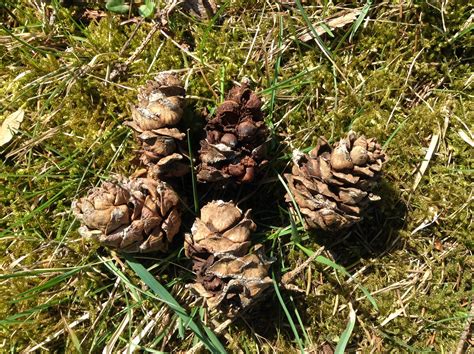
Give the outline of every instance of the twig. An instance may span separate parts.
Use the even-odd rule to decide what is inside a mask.
[[[280,285],[284,287],[284,288],[294,280],[299,273],[300,273],[312,262],[324,251],[325,247],[323,247],[325,246],[321,247],[303,262],[303,263],[293,270],[283,275]]]
[[[131,63],[135,61],[139,54],[143,51],[145,47],[151,40],[154,34],[160,29],[162,33],[166,33],[162,29],[167,23],[167,19],[172,11],[174,10],[179,3],[177,1],[173,1],[165,7],[157,16],[161,19],[155,23],[145,38],[140,45],[124,63],[117,64],[111,73],[108,80],[112,81],[114,79],[119,75],[127,70]],[[120,52],[127,47],[131,38],[129,38],[122,48]],[[131,37],[133,36],[140,25],[143,21],[143,18],[137,26]]]
[[[137,24],[135,28],[132,33],[127,40],[118,53],[120,57],[124,52],[126,48],[130,45],[132,39],[133,39],[137,32],[140,27],[144,21],[144,18],[142,18]]]
[[[456,350],[455,354],[460,354],[464,352],[464,348],[467,341],[468,337],[471,332],[471,329],[472,319],[474,315],[474,298],[471,303],[471,308],[462,333],[459,341]]]
[[[161,28],[162,24],[158,22],[154,24],[154,25],[140,45],[124,63],[117,64],[115,68],[111,73],[109,77],[110,81],[114,80],[120,74],[127,70],[129,66],[138,56],[144,49],[146,45],[150,42],[154,34]]]

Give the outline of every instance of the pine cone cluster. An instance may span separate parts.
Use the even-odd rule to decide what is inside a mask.
[[[90,189],[88,195],[73,203],[73,210],[76,215],[83,225],[78,230],[83,237],[96,237],[102,245],[110,247],[126,253],[133,252],[148,252],[159,251],[166,252],[174,237],[178,233],[181,223],[181,215],[178,196],[172,188],[164,182],[145,178],[125,179],[114,182],[104,182],[101,187]]]
[[[188,286],[194,293],[203,298],[210,309],[215,308],[231,317],[245,309],[263,294],[264,290],[268,288],[272,282],[268,276],[268,272],[271,262],[265,256],[260,248],[259,252],[249,253],[251,231],[255,231],[256,225],[249,217],[250,209],[244,213],[232,203],[228,203],[221,201],[215,201],[208,204],[201,209],[201,218],[197,218],[192,228],[192,233],[186,235],[185,244],[185,254],[193,260],[193,269],[196,273],[196,282]]]
[[[167,178],[183,176],[189,172],[189,165],[183,152],[185,149],[181,146],[186,136],[177,127],[183,115],[185,91],[180,82],[174,75],[162,73],[152,81],[148,81],[146,85],[139,90],[137,106],[132,108],[132,120],[125,123],[134,130],[141,145],[139,159],[142,164],[147,167],[149,178]]]
[[[354,132],[349,132],[347,136],[331,147],[325,138],[319,138],[317,145],[308,155],[298,151],[294,151],[294,163],[291,174],[285,174],[289,189],[303,216],[307,228],[319,228],[325,230],[334,231],[348,227],[361,220],[363,214],[371,202],[379,200],[380,197],[372,193],[380,178],[382,165],[386,158],[375,138],[367,139],[363,135],[358,138]],[[286,195],[286,200],[291,206],[292,200],[290,195]]]
[[[185,91],[178,79],[171,74],[160,74],[139,90],[138,103],[132,110],[132,120],[125,123],[133,129],[140,144],[139,160],[146,169],[146,177],[119,178],[115,181],[108,181],[90,190],[87,195],[73,203],[73,210],[82,224],[79,230],[83,236],[97,238],[102,245],[124,252],[167,252],[181,225],[180,197],[164,180],[184,176],[191,168],[183,146],[186,135],[177,128],[183,115]],[[188,287],[194,294],[203,298],[207,306],[231,317],[241,314],[264,295],[273,282],[268,274],[272,261],[266,257],[260,244],[251,248],[251,235],[257,227],[250,217],[250,210],[243,212],[233,202],[211,201],[201,209],[200,217],[195,220],[190,233],[185,235],[184,251],[187,257],[191,259],[196,278]],[[294,152],[292,173],[285,174],[289,189],[286,200],[291,206],[296,203],[307,227],[333,231],[348,227],[361,220],[370,202],[380,199],[373,192],[379,180],[386,157],[377,141],[351,132],[331,147],[325,138],[320,138],[316,147],[307,154],[299,151]],[[218,107],[214,116],[208,117],[205,128],[206,136],[200,143],[197,179],[201,183],[240,184],[253,182],[266,163],[266,144],[269,132],[265,125],[259,97],[245,83],[231,89],[225,101]]]
[[[261,110],[262,102],[249,88],[246,83],[231,89],[226,100],[217,108],[216,115],[208,119],[206,126],[206,139],[201,141],[199,156],[201,162],[198,168],[197,180],[201,182],[225,182],[248,183],[253,181],[261,166],[267,162],[265,158],[266,152],[265,143],[268,137],[268,131],[263,120],[263,114]]]

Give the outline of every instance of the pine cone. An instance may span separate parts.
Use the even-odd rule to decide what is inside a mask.
[[[192,234],[187,234],[185,242],[185,255],[193,259],[193,269],[197,275],[196,282],[188,287],[196,294],[203,297],[210,308],[215,308],[229,316],[233,316],[238,312],[245,308],[261,295],[264,290],[271,284],[271,280],[268,276],[268,270],[271,263],[261,252],[253,254],[247,254],[250,246],[250,234],[257,227],[249,217],[250,209],[244,213],[233,204],[220,201],[214,201],[203,207],[201,211],[201,218],[197,218],[192,228]]]
[[[159,178],[178,177],[182,176],[189,172],[189,165],[181,152],[186,150],[180,146],[185,138],[185,134],[175,127],[181,120],[183,113],[185,91],[178,79],[171,74],[161,73],[152,81],[148,81],[146,85],[140,89],[138,96],[138,106],[132,108],[132,121],[124,123],[129,126],[137,133],[141,146],[139,159],[143,165],[148,167],[148,176],[155,179]]]
[[[331,148],[326,139],[322,137],[318,140],[318,144],[308,155],[298,151],[294,151],[294,163],[291,174],[285,174],[288,186],[299,208],[308,228],[320,228],[324,230],[334,231],[348,227],[361,220],[363,213],[371,202],[381,198],[371,193],[380,178],[382,165],[386,158],[375,138],[367,139],[363,136],[357,137],[354,132],[349,132],[346,138],[342,139]],[[292,199],[287,193],[286,200],[291,205]]]
[[[265,143],[268,136],[268,131],[263,120],[263,114],[261,110],[262,102],[248,87],[246,83],[231,89],[226,100],[217,109],[215,117],[209,118],[205,128],[207,134],[206,139],[201,141],[200,158],[201,163],[198,169],[197,179],[201,182],[233,181],[237,183],[248,183],[253,181],[260,167],[266,163],[265,157],[266,151]]]
[[[96,237],[102,245],[110,247],[126,253],[159,251],[166,252],[174,237],[179,231],[181,220],[178,195],[164,182],[147,178],[127,179],[123,178],[117,182],[104,182],[101,187],[92,188],[86,197],[81,198],[73,203],[73,211],[83,224],[78,231],[84,237]]]

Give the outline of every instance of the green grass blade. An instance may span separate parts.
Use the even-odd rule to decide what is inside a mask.
[[[199,215],[200,208],[199,207],[199,199],[197,189],[196,177],[195,175],[193,157],[191,139],[190,135],[190,131],[188,128],[187,132],[187,136],[188,146],[190,164],[191,174],[191,178],[193,194],[194,210],[196,215]]]
[[[307,332],[305,328],[301,317],[299,313],[294,300],[292,296],[290,296],[290,300],[292,304],[294,309],[294,313],[302,331],[305,339],[306,343],[310,343],[311,342]]]
[[[318,46],[322,51],[327,58],[334,64],[334,61],[332,53],[330,51],[324,43],[321,38],[318,34],[311,21],[308,17],[306,13],[306,12],[301,4],[300,0],[296,0],[296,4],[307,26],[309,27]]]
[[[212,353],[226,353],[225,349],[216,336],[211,330],[202,325],[198,325],[185,311],[163,285],[161,285],[147,269],[141,264],[136,261],[136,259],[131,256],[126,256],[127,263],[132,269],[152,291],[158,295],[181,319],[185,323],[189,323],[189,327],[195,334]]]
[[[41,268],[33,270],[27,271],[20,271],[12,273],[4,274],[0,274],[0,280],[21,277],[32,277],[43,274],[50,273],[56,273],[66,271],[76,270],[80,270],[93,267],[93,266],[104,263],[102,262],[92,262],[94,263],[89,263],[85,265],[69,268],[47,268],[41,269]]]
[[[408,120],[408,118],[405,119],[405,120],[401,122],[389,137],[384,144],[383,143],[382,149],[386,149],[386,148],[392,140],[404,126],[405,124]]]
[[[372,0],[368,0],[362,9],[357,19],[354,23],[352,27],[351,32],[349,38],[349,42],[352,42],[352,39],[356,33],[358,29],[367,15],[368,12],[372,4]]]
[[[275,291],[276,294],[282,308],[286,316],[297,343],[300,348],[301,353],[304,353],[304,347],[301,339],[296,328],[296,326],[292,318],[288,309],[285,304],[280,292],[278,285],[275,279],[275,278],[274,274],[272,277],[273,279],[273,283]]]
[[[280,181],[284,187],[286,191],[290,197],[293,205],[297,213],[299,218],[302,225],[304,225],[304,221],[299,209],[298,205],[295,200],[293,195],[290,190],[283,178],[282,178],[280,174],[278,174],[278,177]]]
[[[335,354],[344,354],[346,349],[346,347],[352,334],[353,330],[355,326],[356,317],[356,313],[352,307],[351,303],[349,303],[349,307],[350,311],[349,316],[349,320],[345,330],[344,331],[341,335],[340,339],[337,345],[335,350]]]
[[[344,275],[352,279],[354,279],[350,273],[342,266],[338,264],[323,256],[317,256],[315,259],[316,262],[326,265],[330,267]],[[366,288],[359,284],[358,285],[359,287],[364,294],[377,312],[379,309],[377,303],[373,297],[370,293]],[[315,253],[311,250],[306,248],[300,244],[296,244],[298,248],[300,248],[303,252],[307,254],[308,257]]]
[[[20,320],[21,318],[30,316],[45,310],[53,306],[59,305],[60,304],[66,301],[67,300],[61,300],[59,301],[51,301],[41,305],[33,307],[25,311],[13,314],[5,318],[0,320],[0,326],[7,326],[13,324],[19,324],[25,322],[25,320]]]
[[[432,353],[432,351],[430,350],[425,350],[418,348],[414,348],[414,347],[407,344],[403,341],[397,338],[397,336],[392,336],[388,335],[382,331],[380,330],[379,329],[378,334],[382,337],[393,343],[395,343],[402,348],[403,348],[407,351],[405,352],[420,353]]]
[[[64,281],[80,271],[81,271],[81,268],[77,268],[69,271],[63,274],[57,276],[47,281],[43,284],[27,290],[19,294],[16,299],[11,301],[11,303],[17,303],[26,299],[33,297],[42,292],[47,290]]]
[[[290,84],[294,81],[302,77],[307,76],[311,73],[319,69],[320,67],[319,66],[306,69],[299,73],[287,79],[281,81],[275,84],[273,84],[269,87],[263,90],[255,92],[257,93],[255,94],[261,95],[270,93],[274,90],[278,88],[285,87],[286,85],[291,86]]]

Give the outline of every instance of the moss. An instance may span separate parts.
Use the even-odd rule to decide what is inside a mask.
[[[262,92],[267,116],[275,125],[277,161],[272,163],[279,171],[287,165],[290,149],[314,145],[319,134],[335,140],[351,128],[379,139],[390,157],[381,191],[383,202],[357,227],[338,236],[303,232],[296,238],[284,235],[272,242],[267,225],[277,229],[289,226],[281,184],[266,182],[246,205],[253,207],[261,233],[258,237],[282,259],[274,268],[278,273],[299,265],[306,256],[293,245],[296,240],[314,251],[324,244],[330,256],[357,275],[354,282],[315,262],[308,297],[283,292],[284,301],[295,316],[291,295],[310,339],[307,349],[336,344],[348,321],[348,302],[357,310],[357,321],[348,349],[353,350],[406,351],[407,345],[415,350],[449,351],[457,344],[472,291],[472,261],[468,255],[473,246],[471,181],[472,149],[457,133],[472,121],[473,104],[469,87],[472,31],[459,34],[470,15],[468,1],[448,2],[443,12],[427,2],[372,5],[369,17],[349,43],[350,26],[333,30],[335,37],[322,36],[342,74],[338,72],[313,42],[300,43],[290,38],[305,23],[297,8],[270,7],[266,1],[228,1],[225,17],[214,22],[199,22],[178,11],[170,16],[167,33],[175,43],[158,33],[115,84],[104,81],[111,70],[131,56],[153,26],[145,20],[124,49],[124,43],[134,32],[136,23],[122,24],[123,18],[112,15],[86,25],[76,23],[72,17],[74,9],[55,8],[55,21],[44,21],[54,12],[51,4],[43,13],[34,7],[8,5],[15,17],[4,21],[10,31],[28,44],[3,35],[0,89],[2,118],[22,106],[27,113],[20,132],[2,152],[0,212],[0,265],[15,274],[0,284],[0,314],[9,319],[0,330],[11,346],[21,350],[64,328],[62,317],[70,323],[88,312],[91,318],[73,329],[85,348],[93,350],[104,347],[131,308],[134,314],[118,345],[124,346],[136,329],[141,331],[146,312],[160,313],[162,304],[134,291],[121,282],[116,287],[117,274],[104,264],[105,258],[136,284],[141,284],[131,270],[93,244],[80,240],[70,209],[71,201],[111,173],[131,173],[135,143],[122,123],[130,117],[130,104],[135,101],[137,87],[161,70],[179,70],[187,80],[190,99],[184,126],[191,128],[196,147],[202,119],[195,112],[213,109],[234,82],[249,77],[253,88]],[[227,342],[230,351],[294,351],[298,345],[277,299],[273,296],[261,309],[254,312],[247,323],[241,321],[231,325],[221,340]],[[170,286],[182,304],[186,304],[181,287],[190,274],[153,255],[147,260],[163,284]],[[412,191],[415,171],[426,154],[432,135],[442,133],[442,139],[418,187]],[[191,348],[193,337],[180,338],[177,322],[170,322],[170,335],[154,349]],[[358,7],[360,3],[348,1],[334,5],[304,7],[312,19],[338,12],[340,7]],[[29,290],[42,286],[75,267],[84,268],[32,297],[17,300]],[[47,345],[53,350],[75,350],[70,338],[63,334]],[[375,311],[359,289],[361,285],[372,292],[380,310]],[[152,345],[161,332],[157,328],[141,344]],[[285,50],[277,52],[281,17]],[[304,273],[295,282],[304,289],[308,282]],[[437,217],[434,223],[414,233],[415,228]],[[192,58],[174,43],[190,49]],[[38,271],[25,277],[15,272]],[[401,314],[386,322],[393,313]],[[450,122],[443,132],[446,117]]]

